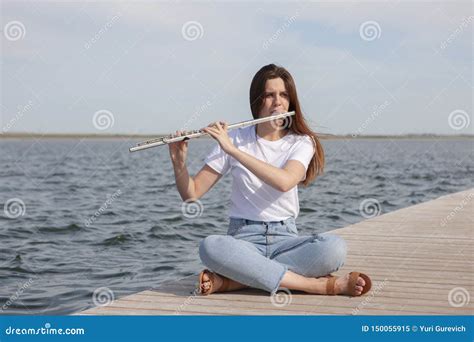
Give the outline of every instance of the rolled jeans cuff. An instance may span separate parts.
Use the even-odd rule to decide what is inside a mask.
[[[288,266],[282,264],[283,268],[283,270],[277,279],[277,281],[274,287],[270,291],[270,293],[272,296],[275,295],[280,287],[280,284],[284,276],[288,270]]]

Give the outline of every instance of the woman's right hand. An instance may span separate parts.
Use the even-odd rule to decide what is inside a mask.
[[[169,146],[169,151],[171,159],[173,163],[173,164],[178,163],[185,163],[187,154],[188,146],[188,142],[183,140],[184,141],[180,141],[168,144]],[[180,136],[185,132],[181,131],[176,131],[175,136]]]

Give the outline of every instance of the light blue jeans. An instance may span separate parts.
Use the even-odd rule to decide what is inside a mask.
[[[283,221],[268,222],[256,221],[238,218],[231,218],[227,235],[210,235],[201,242],[199,252],[202,262],[212,271],[251,287],[262,289],[273,294],[278,290],[281,280],[288,270],[307,277],[320,277],[336,271],[343,266],[346,256],[346,242],[337,235],[325,233],[299,237],[295,222],[295,218],[292,217]]]

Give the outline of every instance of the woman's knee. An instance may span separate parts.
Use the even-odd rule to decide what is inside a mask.
[[[316,239],[317,239],[314,252],[315,254],[310,266],[305,269],[303,275],[315,277],[323,276],[336,271],[344,265],[346,259],[347,247],[345,240],[338,236],[333,234],[324,233],[317,235]]]
[[[317,277],[324,276],[330,273],[335,272],[344,265],[346,259],[347,247],[345,240],[338,236],[337,235],[324,233],[318,235],[314,238],[313,243],[304,247],[303,254],[304,258],[297,265],[293,265],[290,269],[295,271],[297,273],[309,277]]]
[[[228,237],[221,235],[210,235],[203,239],[200,244],[199,249],[199,253],[201,261],[209,268],[215,267],[219,260],[222,260],[222,254],[225,250],[226,238]]]
[[[343,266],[346,260],[347,252],[347,244],[345,240],[339,236],[334,234],[329,234],[325,233],[327,234],[323,234],[326,244],[325,253],[326,255],[325,260],[327,261],[328,265],[327,265],[329,269],[333,270],[329,272],[334,272]]]

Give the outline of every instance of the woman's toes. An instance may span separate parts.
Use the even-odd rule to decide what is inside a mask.
[[[363,278],[359,277],[358,278],[358,279],[356,283],[356,285],[364,287],[362,286],[365,286],[365,280]]]
[[[201,291],[207,291],[210,287],[210,280],[208,274],[204,273],[202,277]]]
[[[356,291],[361,292],[363,291],[363,287],[361,286],[356,286],[355,289]]]

